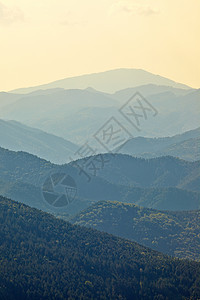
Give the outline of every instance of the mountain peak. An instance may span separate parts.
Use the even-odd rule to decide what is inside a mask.
[[[28,88],[18,89],[11,92],[25,93],[29,93],[41,89],[63,88],[66,89],[85,89],[90,87],[99,91],[110,93],[114,93],[118,90],[141,85],[150,84],[165,85],[174,87],[178,88],[189,89],[187,85],[182,84],[161,76],[149,72],[141,69],[132,69],[120,68],[122,69],[117,69],[96,73],[81,75],[73,77],[69,77],[46,84]]]

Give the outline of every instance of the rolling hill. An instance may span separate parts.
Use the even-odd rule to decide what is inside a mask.
[[[194,259],[200,262],[200,210],[180,212],[162,211],[144,208],[129,203],[111,202],[99,202],[81,212],[71,220],[73,224],[89,227],[134,241],[158,251],[175,257]]]
[[[132,157],[128,155],[116,154],[104,154],[105,160],[110,159],[108,164],[103,169],[98,171],[98,176],[103,178],[111,183],[134,187],[147,188],[174,187],[176,187],[190,190],[199,191],[199,187],[200,161],[193,162],[189,162],[169,156],[150,159],[144,159]]]
[[[0,148],[0,194],[12,198],[17,201],[24,202],[29,205],[67,218],[77,213],[98,201],[106,200],[115,201],[128,202],[151,208],[173,210],[190,210],[199,209],[200,205],[199,180],[199,162],[188,162],[170,157],[165,157],[156,159],[146,160],[118,154],[114,157],[110,154],[92,157],[99,163],[100,157],[107,161],[104,166],[100,165],[101,170],[98,170],[97,174],[88,173],[90,182],[85,174],[80,172],[80,168],[75,164],[82,164],[84,160],[64,165],[56,165],[25,152],[16,152],[7,150]],[[65,206],[61,205],[55,207],[46,202],[43,197],[42,190],[46,179],[53,174],[63,174],[63,173],[71,176],[75,181],[77,189],[77,194],[73,202]]]
[[[179,158],[191,161],[200,160],[200,128],[196,128],[198,129],[193,130],[177,135],[171,137],[159,138],[151,138],[137,137],[129,140],[123,145],[119,151],[120,153],[127,154],[137,157],[150,158],[170,155],[171,156],[179,157]],[[115,152],[118,152],[117,148]]]
[[[178,157],[185,160],[191,161],[200,160],[200,136],[199,138],[195,138],[187,140],[184,141],[179,143],[173,144],[167,147],[161,151],[153,153],[150,155],[146,154],[142,157],[157,157],[169,155],[171,156]]]
[[[173,187],[163,187],[159,188],[130,188],[123,196],[121,201],[136,204],[147,208],[151,208],[161,210],[180,211],[195,210],[200,209],[200,194],[199,192],[184,190],[179,188]]]
[[[46,176],[45,175],[54,170],[57,170],[69,172],[76,176],[78,181],[82,181],[89,184],[98,180],[102,182],[106,182],[121,186],[143,188],[179,187],[195,191],[199,191],[199,174],[200,162],[189,162],[171,157],[165,157],[150,159],[145,159],[135,158],[127,155],[117,154],[114,155],[110,154],[97,155],[89,158],[94,162],[99,162],[98,169],[95,176],[93,169],[85,169],[90,179],[84,174],[79,176],[80,167],[84,165],[85,159],[79,160],[64,165],[58,166],[25,152],[18,152],[10,151],[0,148],[0,152],[1,176],[9,177],[10,176],[14,179],[18,180],[22,179],[26,182],[33,183],[37,183]],[[104,165],[100,164],[100,157]],[[39,173],[41,177],[37,177]]]
[[[199,285],[200,279],[200,264],[192,261],[174,259],[129,241],[90,229],[78,227],[57,219],[50,215],[4,198],[0,197],[0,239],[1,243],[0,252],[1,259],[0,264],[0,298],[8,300],[15,299],[109,299],[165,299],[198,299],[200,295]]]
[[[78,146],[64,139],[51,134],[49,134],[38,129],[32,128],[15,121],[8,121],[0,120],[0,146],[7,149],[17,151],[24,151],[35,155],[39,157],[50,161],[53,163],[61,164],[66,163],[70,161],[70,156],[73,156],[76,151],[78,150]]]

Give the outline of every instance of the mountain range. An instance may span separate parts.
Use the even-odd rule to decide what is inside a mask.
[[[190,88],[186,85],[178,83],[164,77],[157,75],[151,73],[141,69],[117,69],[98,73],[90,74],[68,78],[67,78],[50,83],[34,87],[27,88],[23,89],[18,89],[11,92],[24,93],[29,93],[37,90],[44,89],[58,88],[71,89],[84,89],[88,87],[91,87],[100,91],[111,93],[116,92],[118,88],[118,90],[141,85],[151,84],[171,86],[178,88],[186,89]]]
[[[98,201],[107,200],[134,203],[145,207],[169,210],[192,210],[200,208],[199,177],[199,162],[188,162],[171,157],[165,157],[147,160],[119,154],[114,156],[110,154],[100,155],[89,158],[98,164],[99,169],[96,176],[90,170],[85,174],[80,172],[80,167],[85,161],[84,159],[63,165],[56,165],[24,152],[18,152],[10,151],[0,148],[0,194],[29,205],[55,214],[67,218],[67,219]],[[43,196],[42,191],[45,181],[52,174],[68,174],[74,179],[77,189],[77,194],[73,202],[66,206],[62,204],[54,206],[46,202]],[[103,160],[105,165],[101,166]]]
[[[96,115],[96,122],[94,122],[94,117],[93,113],[89,114],[84,110],[87,108],[105,109],[112,107],[116,107],[118,101],[102,93],[96,93],[86,90],[53,90],[46,93],[40,91],[22,96],[13,103],[2,107],[0,113],[1,118],[5,120],[14,120],[35,128],[37,128],[74,142],[77,144],[86,143],[87,138],[91,137],[94,129],[99,127],[106,119],[104,115],[98,112],[98,118]]]
[[[16,94],[15,102],[13,99],[13,94],[8,94],[4,93],[3,103],[0,111],[0,118],[4,120],[14,120],[24,124],[58,136],[77,144],[83,144],[88,141],[99,150],[102,151],[101,146],[95,140],[93,135],[113,116],[120,124],[126,128],[133,137],[141,136],[148,137],[159,137],[170,136],[200,127],[199,119],[200,107],[199,103],[200,95],[200,90],[182,90],[165,86],[148,85],[146,86],[141,86],[141,92],[139,86],[135,90],[130,89],[114,94],[110,94],[89,89],[83,90],[77,89],[71,90],[55,89],[44,91],[41,90],[36,92],[23,95]],[[145,91],[144,96],[147,101],[157,110],[158,114],[154,118],[152,112],[149,112],[146,120],[141,115],[140,120],[140,132],[120,113],[120,108],[127,103],[130,97],[134,95],[136,91],[141,93]],[[6,101],[12,97],[12,102]]]
[[[6,92],[0,92],[0,300],[64,299],[161,300],[193,300],[200,299],[200,133],[200,90],[139,69],[119,69],[104,72],[67,78],[43,85]]]
[[[0,146],[7,149],[17,151],[24,151],[35,155],[39,157],[50,161],[53,163],[61,164],[66,163],[70,161],[70,157],[78,150],[78,146],[64,139],[51,134],[49,134],[38,129],[32,128],[15,121],[8,121],[0,120]]]
[[[79,151],[81,146],[76,145],[73,143],[57,136],[45,132],[39,129],[34,128],[15,121],[8,121],[0,120],[0,147],[16,151],[24,151],[49,161],[56,164],[63,164],[69,162],[76,157],[76,155]],[[137,157],[150,158],[170,155],[176,157],[191,161],[200,160],[200,127],[197,129],[185,132],[181,134],[170,137],[160,138],[146,138],[141,136],[127,140],[124,144],[120,145],[120,149],[116,148],[113,152],[127,154]],[[92,110],[95,114],[95,109]],[[84,152],[82,156],[85,156]]]

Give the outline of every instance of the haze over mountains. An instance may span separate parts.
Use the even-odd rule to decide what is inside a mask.
[[[200,89],[192,89],[187,86],[142,70],[128,69],[120,69],[100,73],[68,78],[40,86],[0,94],[0,241],[0,300],[57,299],[137,299],[141,300],[200,299],[200,284],[199,263],[190,260],[200,261],[200,118]],[[66,220],[81,227],[66,223]],[[112,236],[98,231],[103,231],[116,236]],[[120,144],[116,141],[120,136]],[[121,131],[126,136],[124,140]]]
[[[170,155],[192,161],[199,160],[199,142],[200,134],[199,130],[200,90],[195,90],[172,81],[149,73],[142,70],[129,70],[124,69],[109,71],[104,73],[87,75],[82,77],[69,79],[31,90],[26,90],[27,94],[11,93],[0,93],[0,141],[0,147],[15,150],[25,151],[57,164],[65,163],[74,158],[73,154],[88,140],[97,152],[106,152],[101,146],[94,141],[93,135],[109,118],[114,116],[135,138],[129,139],[119,151],[123,154],[147,158]],[[53,207],[47,207],[40,194],[41,183],[51,171],[57,170],[72,173],[79,187],[80,194],[78,200],[72,204],[66,215],[72,215],[99,200],[130,201],[150,208],[178,210],[199,209],[199,168],[198,163],[191,164],[171,158],[164,158],[146,161],[118,155],[111,159],[108,165],[98,172],[97,177],[92,177],[94,184],[90,189],[82,177],[76,174],[81,170],[72,165],[58,166],[28,155],[24,153],[9,152],[1,149],[2,162],[1,179],[0,187],[3,194],[17,200],[27,201],[27,194],[30,188],[31,192],[28,204],[49,211]],[[146,121],[142,120],[141,132],[137,132],[132,126],[119,112],[119,108],[136,92],[140,92],[156,109],[158,113],[156,117],[149,115]],[[10,158],[16,167],[10,169]],[[84,86],[78,86],[79,79]],[[59,86],[59,82],[67,85]],[[185,133],[186,129],[194,129]],[[143,136],[156,137],[152,139]],[[24,164],[29,165],[24,170]],[[30,172],[31,167],[31,177],[27,176]],[[100,92],[94,88],[104,90]],[[104,158],[110,160],[105,154]],[[83,158],[80,163],[85,163]],[[86,89],[81,91],[80,87]],[[174,136],[163,138],[175,134]],[[105,89],[109,86],[110,90]],[[7,166],[3,160],[7,162]]]
[[[181,158],[187,160],[195,161],[200,159],[200,128],[186,132],[182,134],[176,135],[171,137],[159,138],[150,138],[138,137],[128,140],[119,150],[120,153],[127,154],[137,157],[151,158],[156,157],[164,156],[168,155]],[[117,148],[115,152],[118,152]]]
[[[86,75],[79,77],[56,82],[55,83],[26,90],[26,94],[20,94],[20,90],[15,93],[0,93],[0,118],[7,120],[15,120],[32,127],[40,129],[68,140],[76,144],[84,144],[88,139],[97,149],[101,145],[96,145],[93,136],[96,132],[109,118],[114,117],[134,136],[158,137],[171,136],[189,130],[194,129],[200,126],[199,113],[200,115],[200,91],[196,90],[142,70],[123,69],[94,74]],[[141,132],[138,132],[119,112],[120,107],[126,103],[130,97],[137,92],[140,92],[155,108],[159,112],[154,119],[151,112],[146,121],[141,119]],[[107,87],[115,87],[115,90],[107,90]],[[78,85],[80,81],[82,85]]]
[[[20,123],[15,121],[6,121],[0,120],[0,146],[7,149],[17,151],[24,151],[58,164],[66,163],[70,161],[70,157],[78,150],[78,146],[62,138],[44,132],[38,129],[31,128]]]
[[[68,162],[75,158],[81,146],[76,145],[64,139],[37,129],[22,124],[16,121],[8,121],[0,120],[0,147],[16,151],[24,151],[35,155],[57,164],[63,164]],[[137,157],[150,158],[170,155],[176,157],[191,161],[200,160],[200,128],[195,129],[184,133],[170,137],[160,138],[152,138],[138,137],[130,139],[118,148],[115,149],[116,153],[128,154]]]
[[[97,201],[107,200],[134,203],[145,207],[169,210],[192,210],[200,208],[200,195],[199,191],[200,173],[200,162],[188,162],[170,157],[166,157],[148,160],[141,159],[123,155],[103,155],[102,158],[105,164],[102,168],[100,156],[93,157],[94,161],[99,169],[96,175],[89,169],[87,171],[88,176],[80,172],[79,166],[84,163],[84,159],[77,162],[77,165],[72,163],[60,166],[51,164],[51,163],[24,152],[16,152],[10,151],[0,148],[0,194],[29,205],[67,218],[74,215]],[[42,194],[42,188],[46,179],[52,174],[63,174],[63,173],[71,176],[75,181],[77,188],[77,194],[72,203],[66,204],[61,203],[56,206],[47,203]]]
[[[59,88],[70,89],[86,89],[87,87],[91,87],[100,91],[104,92],[113,93],[118,90],[136,86],[143,85],[151,83],[151,84],[172,86],[173,87],[186,89],[189,88],[188,86],[183,84],[177,83],[173,81],[158,75],[153,74],[144,70],[138,69],[118,69],[114,70],[111,70],[99,73],[97,73],[68,78],[60,80],[50,83],[34,87],[27,88],[23,89],[18,89],[11,92],[24,93],[29,93],[41,89]]]
[[[105,116],[100,113],[98,117],[92,114],[89,115],[83,111],[84,109],[92,107],[106,110],[108,108],[116,106],[117,101],[106,95],[99,93],[94,93],[87,90],[64,90],[54,91],[53,89],[52,93],[42,94],[29,94],[25,97],[23,97],[10,105],[4,106],[1,110],[0,115],[3,119],[14,120],[45,131],[67,139],[68,138],[78,144],[85,142],[87,138],[91,136],[92,131],[105,121]],[[93,123],[94,118],[98,124]]]
[[[102,93],[90,89],[84,90],[50,90],[46,93],[40,94],[40,91],[34,94],[22,95],[20,99],[18,94],[16,100],[5,106],[6,100],[0,110],[0,118],[6,120],[14,120],[32,127],[37,128],[52,134],[59,136],[76,144],[84,144],[88,139],[96,147],[100,147],[94,143],[93,135],[105,124],[105,122],[113,116],[134,136],[158,137],[171,136],[185,131],[194,129],[200,126],[199,116],[200,110],[199,100],[200,94],[199,90],[189,91],[185,94],[166,92],[160,93],[161,88],[154,86],[153,90],[148,92],[149,94],[144,97],[155,107],[158,112],[155,118],[150,111],[146,120],[142,116],[140,119],[141,129],[140,133],[120,114],[119,110],[129,99],[128,95],[119,97],[115,98],[115,95]],[[10,94],[6,94],[6,98],[10,99]],[[159,93],[153,94],[157,88]],[[140,87],[138,87],[137,91],[140,91]],[[166,90],[166,86],[162,89]],[[133,95],[129,91],[129,95]]]

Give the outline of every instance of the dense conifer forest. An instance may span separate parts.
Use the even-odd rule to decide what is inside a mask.
[[[149,249],[132,242],[104,233],[91,229],[84,228],[67,223],[48,214],[19,203],[0,197],[0,225],[1,230],[0,237],[1,244],[0,249],[0,275],[1,281],[0,298],[5,300],[18,299],[128,299],[198,299],[200,295],[200,264],[193,261],[175,259]]]

